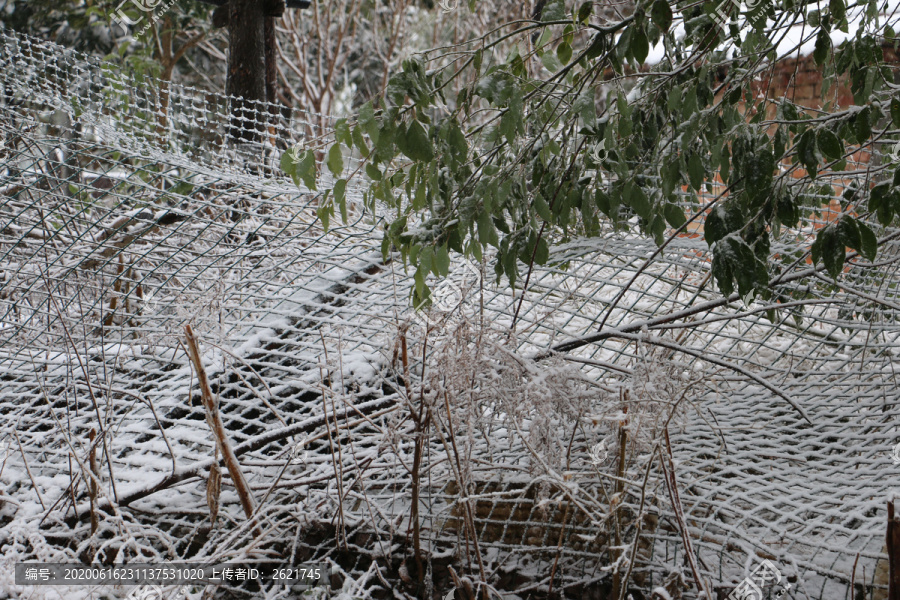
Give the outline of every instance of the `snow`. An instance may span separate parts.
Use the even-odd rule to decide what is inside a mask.
[[[657,587],[653,589],[651,594],[656,597],[658,597],[658,600],[672,600],[671,596],[665,588],[661,587]]]
[[[815,47],[815,37],[810,37],[811,28],[801,21],[778,32],[779,39],[776,48],[777,58],[783,58],[805,56],[811,55]],[[848,9],[847,14],[848,29],[846,33],[835,28],[830,31],[829,35],[835,48],[845,41],[856,37],[862,23],[866,4],[859,4]],[[879,4],[882,22],[893,27],[895,30],[900,29],[900,0],[888,0]],[[646,63],[651,65],[660,63],[665,55],[663,44],[659,42],[650,48]],[[683,40],[685,33],[684,25],[682,21],[678,21],[674,26],[674,36]],[[771,27],[776,24],[770,19],[765,27]],[[749,28],[745,22],[741,30],[745,33]],[[746,3],[741,3],[742,10],[746,10]],[[734,48],[728,48],[729,52],[733,52]],[[809,10],[813,9],[811,4]],[[722,0],[726,2],[731,0]],[[824,8],[820,9],[825,12]]]
[[[900,330],[888,311],[881,322],[850,321],[839,309],[863,310],[868,304],[841,292],[838,305],[805,306],[804,320],[769,323],[763,314],[725,303],[703,283],[709,271],[709,254],[698,239],[676,239],[640,277],[636,273],[657,247],[633,233],[608,231],[595,240],[576,240],[555,249],[548,266],[534,271],[513,336],[507,330],[517,305],[489,273],[447,316],[445,327],[430,334],[423,366],[423,327],[408,308],[409,277],[397,263],[381,264],[377,223],[361,222],[326,234],[302,216],[315,207],[307,196],[281,180],[249,177],[235,158],[219,157],[222,168],[156,149],[150,154],[164,164],[226,186],[240,186],[255,231],[264,223],[272,233],[259,249],[242,248],[227,239],[241,224],[208,216],[162,231],[137,264],[156,303],[137,325],[118,324],[100,336],[94,332],[117,266],[87,274],[53,264],[53,245],[39,245],[48,261],[11,253],[0,290],[17,292],[0,303],[0,432],[16,431],[23,445],[5,435],[0,476],[0,588],[27,598],[96,598],[101,589],[14,587],[10,566],[18,559],[76,560],[75,552],[47,540],[55,533],[90,538],[85,520],[71,526],[48,517],[86,515],[91,506],[81,484],[74,507],[65,492],[87,456],[89,428],[102,424],[115,474],[115,491],[101,460],[101,501],[145,494],[119,509],[127,518],[103,517],[121,538],[145,545],[161,558],[178,541],[157,523],[192,531],[208,518],[204,483],[215,451],[197,395],[196,379],[179,344],[187,321],[200,333],[203,358],[239,459],[280,541],[290,544],[311,519],[371,527],[382,536],[373,547],[386,557],[402,551],[393,536],[408,529],[411,511],[409,467],[415,446],[407,401],[429,401],[435,419],[453,418],[458,449],[475,484],[467,498],[484,513],[518,506],[527,517],[479,517],[485,560],[498,568],[508,559],[520,576],[545,577],[549,569],[526,543],[489,540],[484,526],[492,519],[513,528],[538,528],[566,502],[584,512],[561,551],[568,576],[595,566],[610,510],[601,488],[612,481],[619,423],[624,423],[634,449],[625,479],[640,482],[644,466],[658,464],[661,418],[685,395],[668,428],[681,498],[696,550],[714,578],[737,582],[765,553],[810,596],[843,597],[856,560],[871,578],[883,543],[884,499],[893,495],[891,450],[897,442],[895,356]],[[455,454],[437,438],[435,423],[425,456],[423,536],[442,558],[452,556],[459,531],[448,533],[461,499],[445,487],[457,478]],[[236,527],[244,521],[234,491],[225,485],[218,528],[200,550],[208,556],[227,551],[249,561],[255,545]],[[644,533],[655,541],[652,569],[661,575],[683,551],[664,489],[656,478],[645,508],[669,526]],[[808,427],[780,397],[746,376],[704,359],[724,359],[790,392],[814,421]],[[339,596],[359,598],[379,583],[374,570],[349,572]],[[544,360],[531,360],[561,341],[587,341],[610,310],[603,332],[608,338]],[[404,339],[409,345],[413,396],[408,400],[395,353]],[[46,289],[34,283],[44,273],[56,284],[61,316],[46,307]],[[594,466],[588,450],[603,439],[609,445],[610,459]],[[127,151],[135,140],[124,136],[103,138]],[[615,497],[637,511],[634,489]],[[218,205],[194,198],[195,215]],[[668,340],[700,356],[654,345]],[[153,494],[153,487],[173,476],[181,480]],[[897,291],[885,284],[878,292],[895,300]],[[627,552],[605,570],[627,566]],[[524,498],[529,484],[547,493]],[[484,347],[476,348],[474,331],[484,333]],[[301,440],[304,454],[287,461]],[[343,497],[339,497],[336,472],[342,473]],[[668,330],[670,322],[695,326]]]

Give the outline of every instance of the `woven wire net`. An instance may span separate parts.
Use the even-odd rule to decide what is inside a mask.
[[[494,285],[491,265],[455,261],[449,279],[435,285],[436,308],[419,313],[409,310],[410,277],[401,264],[381,258],[381,215],[363,211],[357,157],[348,156],[348,222],[324,231],[315,214],[323,194],[298,187],[277,169],[283,150],[297,143],[317,149],[331,142],[328,117],[261,105],[257,112],[263,141],[254,145],[229,143],[229,98],[156,81],[131,79],[102,63],[52,44],[7,32],[0,34],[2,166],[0,193],[0,416],[4,455],[0,477],[0,587],[15,597],[49,597],[57,591],[13,585],[13,562],[236,560],[286,565],[326,560],[332,589],[349,597],[439,596],[482,579],[507,597],[604,597],[623,579],[634,597],[695,597],[694,572],[722,599],[764,558],[777,567],[788,598],[851,598],[851,581],[865,597],[883,597],[886,582],[883,544],[897,412],[898,243],[886,241],[875,268],[851,264],[837,288],[790,254],[790,240],[806,238],[828,219],[827,196],[773,247],[773,259],[785,264],[779,291],[804,304],[772,313],[722,299],[711,287],[708,248],[697,233],[678,237],[662,251],[643,237],[620,231],[564,245],[531,276],[525,293]],[[245,518],[227,473],[214,524],[205,487],[217,447],[206,421],[196,374],[183,345],[185,324],[198,332],[213,393],[257,505],[255,525]],[[282,587],[270,583],[219,587],[215,593],[275,597]],[[71,587],[65,597],[125,597],[129,587]],[[93,512],[87,483],[93,452],[100,486]],[[568,343],[596,333],[606,313],[602,337],[583,344]],[[846,175],[831,179],[838,193],[851,181]]]

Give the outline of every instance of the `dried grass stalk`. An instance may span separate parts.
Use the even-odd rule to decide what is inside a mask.
[[[217,461],[211,465],[209,475],[207,480],[206,495],[207,502],[210,513],[211,525],[214,525],[219,509],[219,503],[222,475]]]
[[[197,373],[201,392],[201,400],[206,411],[207,420],[213,433],[217,446],[223,457],[225,465],[228,470],[234,484],[244,511],[248,519],[253,517],[255,510],[255,503],[249,486],[243,474],[236,456],[228,440],[225,427],[218,410],[218,404],[211,390],[206,372],[202,362],[197,338],[190,325],[186,325],[185,330],[188,350],[190,359]]]
[[[96,429],[92,428],[89,433],[90,448],[89,453],[89,467],[91,476],[88,482],[88,486],[90,501],[91,534],[95,535],[99,527],[99,517],[97,508],[98,504],[99,486],[98,487],[99,475],[99,467],[97,462],[95,441],[97,433]]]

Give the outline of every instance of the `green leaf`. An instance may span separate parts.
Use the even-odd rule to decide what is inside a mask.
[[[543,54],[540,58],[542,63],[546,69],[552,73],[555,73],[561,69],[562,65],[556,55],[548,52]]]
[[[586,60],[592,60],[604,53],[607,49],[607,44],[606,33],[600,32],[595,35],[590,46],[588,48],[585,54]]]
[[[747,243],[735,235],[731,235],[725,240],[729,258],[732,263],[732,270],[737,281],[738,285],[738,291],[741,296],[747,296],[753,289],[757,281],[758,272],[757,267],[758,261],[753,251]]]
[[[892,98],[890,105],[890,112],[893,125],[896,128],[900,128],[900,101],[896,98]]]
[[[730,264],[724,254],[718,253],[714,253],[712,264],[712,274],[721,292],[726,296],[730,296],[734,292],[733,275]]]
[[[326,164],[328,168],[334,176],[338,177],[342,173],[344,168],[342,151],[339,143],[335,143],[329,150],[327,157]]]
[[[871,124],[869,120],[871,111],[869,107],[866,106],[856,114],[853,124],[853,130],[857,143],[863,144],[870,138],[872,131]]]
[[[536,212],[542,219],[548,223],[552,223],[553,221],[552,213],[548,204],[540,192],[537,192],[534,197],[534,207]]]
[[[708,245],[711,246],[720,240],[723,239],[730,233],[740,229],[744,222],[739,203],[733,200],[726,200],[713,208],[710,212],[704,227],[705,239]]]
[[[699,191],[705,178],[705,172],[703,166],[701,157],[696,153],[692,153],[688,160],[687,167],[691,185],[694,190]]]
[[[335,183],[333,191],[335,201],[339,204],[342,220],[346,225],[348,219],[346,201],[346,189],[347,181],[344,179],[338,179]]]
[[[773,137],[773,148],[775,157],[780,158],[784,156],[785,150],[788,140],[787,128],[780,125],[779,124]]]
[[[687,221],[684,213],[681,207],[675,204],[667,203],[664,207],[664,216],[666,220],[673,228],[677,229],[684,225]]]
[[[414,275],[414,285],[413,304],[417,309],[429,306],[430,304],[430,291],[424,282],[427,275],[428,269],[418,266]]]
[[[406,132],[407,132],[407,127],[405,123],[399,121],[394,132],[394,136],[396,144],[398,150],[405,155],[408,155],[408,148]],[[383,139],[386,136],[382,136]]]
[[[519,131],[519,127],[520,119],[515,116],[512,111],[506,111],[501,118],[498,128],[498,131],[506,138],[508,142],[512,143],[515,139]]]
[[[450,260],[448,249],[446,245],[441,245],[436,247],[434,254],[433,264],[432,269],[435,275],[441,277],[449,274]]]
[[[820,230],[811,248],[812,259],[815,265],[821,260],[827,271],[833,278],[837,278],[841,272],[846,255],[845,252],[845,247],[833,225],[829,225]]]
[[[650,220],[652,207],[647,195],[641,187],[629,181],[626,185],[625,190],[625,203],[633,209],[637,215],[646,220]]]
[[[296,169],[296,161],[299,160],[294,148],[292,148],[285,151],[281,157],[280,164],[281,169],[287,174],[294,176]]]
[[[358,127],[354,127],[352,131],[352,137],[353,143],[360,152],[364,158],[368,158],[370,151],[364,139],[362,130]]]
[[[789,193],[785,192],[778,197],[776,208],[776,213],[779,221],[786,227],[793,227],[799,222],[800,212],[793,199]]]
[[[426,276],[433,269],[434,247],[429,245],[423,247],[418,255],[418,260],[419,268],[423,269]]]
[[[730,173],[730,154],[728,145],[723,145],[720,160],[720,177],[723,182],[728,182]]]
[[[366,163],[365,170],[368,177],[374,181],[380,181],[383,175],[379,169],[375,165],[371,163]]]
[[[656,0],[651,7],[650,16],[653,23],[664,33],[668,31],[673,21],[673,14],[670,6],[668,0]]]
[[[831,0],[829,5],[832,16],[835,23],[842,21],[844,19],[846,12],[846,7],[843,0]]]
[[[424,181],[420,181],[416,187],[412,202],[413,210],[421,210],[426,207],[428,200],[427,188]]]
[[[697,88],[691,85],[684,95],[683,94],[681,109],[682,119],[685,121],[689,121],[695,114],[697,110]]]
[[[374,144],[378,142],[378,128],[375,120],[374,109],[371,102],[366,102],[360,109],[358,115],[358,122],[365,132],[368,133]]]
[[[535,262],[539,265],[545,265],[549,259],[549,247],[543,236],[538,238],[534,257]]]
[[[535,45],[536,49],[540,50],[550,42],[554,37],[554,31],[550,27],[545,27],[542,32]]]
[[[417,121],[413,121],[405,133],[404,146],[400,150],[412,160],[424,162],[431,162],[434,158],[434,149],[432,143],[422,125]]]
[[[751,247],[742,239],[736,235],[729,235],[716,245],[713,258],[712,273],[715,278],[720,289],[726,296],[734,292],[734,280],[738,285],[738,292],[744,298],[755,289],[764,285],[768,280],[768,275],[762,263],[758,260]]]
[[[405,131],[403,123],[397,123],[389,118],[382,121],[379,125],[376,121],[372,126],[372,130],[368,133],[375,143],[375,152],[377,160],[386,162],[394,157],[396,153],[394,147],[394,145],[406,140],[402,137],[402,132]]]
[[[662,215],[657,214],[651,219],[648,229],[649,232],[658,246],[662,246],[665,240],[665,236],[666,222]]]
[[[502,269],[509,279],[511,286],[514,286],[518,273],[516,252],[511,249],[501,255],[498,259],[498,265],[502,265]]]
[[[823,246],[823,262],[828,272],[833,278],[837,278],[841,273],[846,256],[845,246],[840,242],[840,238],[836,235],[830,235],[825,240]]]
[[[681,108],[682,98],[682,88],[679,86],[673,86],[673,87],[668,95],[667,102],[667,108],[669,112],[674,113]]]
[[[478,233],[479,241],[485,245],[489,244],[495,247],[498,247],[498,238],[496,228],[489,212],[483,210],[480,214],[477,220]]]
[[[876,185],[871,189],[868,202],[868,206],[869,210],[875,212],[879,222],[884,226],[889,226],[893,220],[894,210],[894,202],[898,195],[892,188],[890,182],[885,181]],[[899,169],[895,175],[895,180],[900,171]]]
[[[329,228],[330,217],[333,212],[333,206],[327,204],[323,204],[317,208],[316,212],[318,217],[322,223],[323,229],[327,232]]]
[[[353,141],[352,134],[345,118],[336,120],[334,127],[335,137],[338,142],[344,143],[348,149],[352,149]]]
[[[857,221],[848,215],[843,215],[835,224],[835,229],[839,236],[841,243],[845,246],[858,251],[861,247],[861,239],[859,227]]]
[[[874,261],[877,255],[878,247],[877,237],[867,224],[858,219],[857,224],[859,228],[861,244],[860,248],[858,250],[863,257],[870,261]]]
[[[633,30],[631,38],[630,51],[636,62],[643,64],[647,57],[649,52],[649,43],[647,35],[643,27],[636,25],[632,27]]]
[[[303,182],[306,187],[310,190],[316,191],[317,166],[314,152],[308,149],[304,151],[296,164],[295,173]]]
[[[821,18],[819,10],[811,10],[807,15],[806,19],[809,26],[814,27],[819,27]]]
[[[832,46],[830,35],[824,29],[820,29],[817,35],[813,56],[817,65],[823,65],[827,59],[831,50]]]
[[[584,122],[588,127],[594,127],[597,121],[596,112],[596,100],[594,94],[594,90],[590,89],[585,89],[576,99],[572,106],[573,111],[577,112]]]
[[[563,41],[557,48],[557,57],[562,65],[568,64],[571,59],[573,51],[571,46]]]
[[[447,141],[451,150],[451,156],[458,162],[464,162],[468,153],[468,145],[465,136],[457,124],[454,121],[449,128],[447,139]]]
[[[831,160],[838,160],[843,156],[844,152],[843,144],[836,134],[829,129],[823,129],[818,132],[817,139],[817,144],[824,156]]]
[[[630,42],[633,31],[633,27],[627,27],[621,34],[615,44],[615,55],[620,63],[626,60],[630,53]]]
[[[807,130],[800,138],[796,147],[798,161],[806,167],[810,177],[815,178],[817,173],[818,161],[816,142],[815,136],[813,130]]]
[[[593,0],[587,0],[581,4],[578,10],[577,17],[578,21],[586,24],[593,10]]]
[[[597,189],[594,196],[595,203],[597,207],[600,212],[608,217],[611,217],[610,203],[610,199],[608,195],[601,189]]]
[[[877,254],[877,239],[874,233],[864,222],[849,215],[843,215],[834,227],[843,246],[847,246],[856,251],[865,258],[870,261],[874,260]]]

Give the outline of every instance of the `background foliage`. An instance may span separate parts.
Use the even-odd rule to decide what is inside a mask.
[[[799,237],[788,251],[773,252],[772,243],[806,208],[819,209],[836,191],[817,182],[818,173],[843,173],[854,152],[885,142],[900,124],[900,102],[895,96],[893,72],[884,62],[883,46],[895,43],[888,4],[832,0],[827,6],[765,1],[746,6],[728,3],[655,0],[621,6],[553,0],[542,5],[535,19],[507,19],[490,32],[407,59],[390,81],[381,100],[363,105],[353,125],[338,130],[337,143],[362,152],[371,184],[368,201],[381,200],[397,211],[385,234],[383,252],[398,251],[416,270],[414,304],[428,303],[427,274],[446,275],[450,250],[480,259],[486,250],[497,253],[496,272],[515,287],[534,267],[550,260],[552,248],[577,236],[598,236],[601,222],[651,236],[661,247],[696,221],[713,251],[712,274],[722,294],[770,299],[783,267],[810,259],[836,279],[849,256],[875,260],[879,235],[863,221],[871,214],[885,227],[900,213],[900,192],[893,164],[871,165],[862,185],[842,196],[842,212],[813,237]],[[823,74],[821,110],[761,92],[757,80],[783,56],[797,56],[809,48]],[[289,171],[311,182],[315,164],[287,161]],[[838,106],[835,91],[841,81],[851,86],[853,105]],[[730,15],[723,27],[717,23],[716,14]],[[467,10],[477,10],[481,3],[471,1]]]

